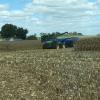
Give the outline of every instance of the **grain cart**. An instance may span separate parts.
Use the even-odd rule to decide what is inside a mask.
[[[56,39],[52,39],[48,41],[43,42],[43,49],[57,49],[62,48],[73,47],[75,42],[79,40],[79,38],[73,37],[75,38],[70,38]]]

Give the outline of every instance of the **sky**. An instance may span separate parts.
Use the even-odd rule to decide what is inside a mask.
[[[29,32],[28,34],[31,35],[35,33],[40,34],[38,33],[45,32],[78,32],[82,33],[86,35],[93,35],[100,34],[100,0],[0,0],[0,28],[5,24],[7,23],[16,25],[20,27],[27,28]]]

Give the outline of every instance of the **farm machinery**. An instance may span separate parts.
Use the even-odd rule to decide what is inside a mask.
[[[63,48],[74,47],[74,43],[78,41],[80,39],[76,37],[72,37],[74,38],[70,38],[56,39],[51,39],[47,41],[43,42],[43,49],[56,49]]]

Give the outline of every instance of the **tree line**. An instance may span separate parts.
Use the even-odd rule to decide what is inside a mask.
[[[31,40],[37,40],[38,39],[37,34],[29,35],[27,37],[28,31],[29,30],[22,28],[24,27],[19,27],[15,25],[11,24],[6,24],[2,26],[1,29],[0,34],[1,38],[6,39],[14,38],[15,39],[21,39],[26,40],[24,39]],[[82,33],[72,32],[63,32],[65,33],[57,32],[54,32],[50,33],[40,33],[40,37],[42,42],[47,41],[51,39],[55,39],[59,36],[66,34],[67,35],[84,35]]]

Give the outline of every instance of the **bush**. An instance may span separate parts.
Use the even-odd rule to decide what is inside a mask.
[[[89,51],[87,50],[96,51],[100,51],[100,37],[94,37],[90,38],[87,38],[81,39],[77,42],[76,42],[74,46],[75,46],[75,50],[84,51]]]

